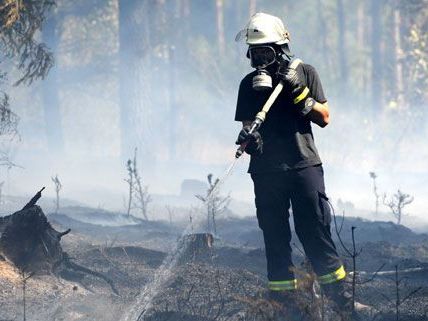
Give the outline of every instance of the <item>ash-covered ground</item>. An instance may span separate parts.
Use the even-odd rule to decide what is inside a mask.
[[[60,231],[70,227],[73,231],[62,239],[61,244],[73,262],[104,275],[113,281],[118,294],[114,293],[110,285],[100,278],[76,271],[61,275],[32,275],[25,283],[25,304],[26,320],[36,321],[57,320],[101,320],[106,321],[137,320],[139,314],[143,314],[145,320],[156,321],[177,320],[200,321],[219,320],[294,320],[265,299],[266,265],[262,239],[255,217],[218,219],[217,232],[212,247],[197,255],[190,255],[185,251],[170,264],[165,265],[184,230],[185,222],[147,221],[131,216],[83,207],[70,206],[48,216],[49,221]],[[356,290],[356,299],[375,308],[377,312],[366,320],[396,320],[397,289],[399,301],[399,320],[405,321],[428,320],[428,235],[415,233],[405,227],[389,222],[370,222],[354,218],[345,218],[341,233],[344,246],[352,248],[350,231],[352,226],[356,227],[357,250],[363,249],[357,259],[357,270],[367,272],[359,275]],[[24,307],[23,276],[6,261],[0,260],[0,320],[23,320]],[[317,292],[312,285],[297,293],[304,317],[295,320],[320,320]],[[306,273],[301,247],[294,234],[293,241],[295,263],[302,273]],[[352,261],[336,239],[348,270],[352,269]],[[140,299],[153,281],[157,286],[151,298]],[[324,320],[337,320],[337,316],[326,305]],[[398,265],[400,283],[397,287],[395,269]],[[381,271],[372,281],[372,274],[382,267]],[[192,233],[191,227],[187,232]]]

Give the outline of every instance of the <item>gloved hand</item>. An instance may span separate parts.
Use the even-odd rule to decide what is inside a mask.
[[[312,109],[305,108],[305,102],[307,98],[310,98],[310,94],[309,90],[306,86],[303,81],[303,73],[300,65],[295,69],[289,68],[287,63],[285,62],[280,64],[277,73],[279,79],[283,81],[285,87],[290,90],[293,101],[301,115],[306,115]]]
[[[261,136],[259,132],[257,131],[254,132],[250,134],[249,132],[251,128],[252,127],[248,125],[243,127],[239,134],[235,144],[240,145],[243,143],[247,142],[247,144],[245,148],[245,152],[250,155],[258,155],[262,154],[263,150],[263,141]]]

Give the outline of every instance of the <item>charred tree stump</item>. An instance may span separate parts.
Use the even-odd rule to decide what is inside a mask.
[[[61,276],[65,270],[73,270],[89,274],[102,279],[107,282],[115,293],[117,292],[112,281],[104,275],[81,266],[70,261],[70,258],[67,253],[63,251],[60,242],[62,237],[69,233],[71,229],[61,232],[54,229],[48,221],[42,210],[36,203],[41,196],[43,188],[25,205],[23,209],[11,215],[4,217],[0,217],[0,257],[10,262],[23,273],[40,274],[47,274],[60,272]]]
[[[63,252],[60,243],[61,238],[71,231],[58,232],[51,226],[41,208],[35,204],[41,196],[42,189],[30,201],[23,209],[9,216],[3,217],[0,222],[0,253],[4,258],[12,263],[18,268],[23,271],[32,272],[48,272],[52,270],[52,266],[57,262],[62,260]]]
[[[35,205],[31,207],[17,212],[6,218],[6,224],[0,238],[0,254],[21,270],[36,272],[47,272],[51,270],[53,264],[59,260],[62,260],[62,256],[63,252],[60,243],[61,237],[68,233],[70,230],[62,233],[55,230],[50,224],[39,206]]]
[[[196,233],[190,234],[184,236],[181,242],[185,249],[181,258],[183,262],[195,261],[196,260],[201,260],[209,258],[212,256],[213,245],[214,241],[213,235],[209,233]]]

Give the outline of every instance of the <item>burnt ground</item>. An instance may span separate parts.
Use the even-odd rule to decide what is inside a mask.
[[[180,227],[164,222],[147,222],[115,215],[94,215],[95,210],[79,210],[79,215],[74,216],[69,208],[66,213],[49,215],[48,219],[59,229],[71,227],[73,231],[63,239],[61,243],[74,262],[108,276],[118,289],[119,295],[114,294],[109,285],[99,278],[77,272],[59,277],[52,275],[34,275],[26,281],[26,306],[27,320],[125,320],[134,306],[137,313],[144,305],[135,307],[135,303],[145,285],[149,284],[161,266],[168,252],[173,247],[182,231]],[[265,300],[265,261],[261,236],[254,218],[242,219],[230,219],[219,222],[219,237],[214,240],[214,248],[200,258],[182,259],[168,274],[165,283],[161,285],[144,318],[151,321],[182,320],[294,320],[285,317],[278,307]],[[400,320],[405,321],[428,320],[428,246],[427,237],[391,223],[371,223],[352,219],[345,221],[343,231],[358,224],[357,235],[362,252],[357,262],[359,269],[372,273],[384,264],[383,271],[392,270],[398,265],[399,270],[418,267],[422,270],[400,274],[399,296],[404,302],[399,306]],[[379,312],[375,320],[396,320],[395,309],[396,289],[394,275],[388,274],[377,277],[372,281],[357,286],[357,300],[375,307]],[[0,320],[23,320],[23,308],[22,277],[8,262],[0,261]],[[306,289],[298,294],[300,305],[306,320],[318,320],[307,315],[317,315],[318,303],[313,291]],[[297,268],[304,270],[303,259],[296,241],[294,255]],[[336,320],[335,314],[327,308],[325,320]],[[345,245],[350,246],[348,237],[343,235]],[[363,282],[371,276],[364,276],[359,280]],[[344,261],[350,267],[350,259]]]

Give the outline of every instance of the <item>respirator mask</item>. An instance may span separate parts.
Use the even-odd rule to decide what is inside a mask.
[[[252,67],[256,69],[256,74],[253,78],[252,84],[254,90],[259,91],[267,90],[272,88],[272,78],[270,74],[266,68],[276,62],[277,54],[273,46],[265,45],[257,45],[255,46],[251,46],[249,47],[247,55],[250,60]]]

